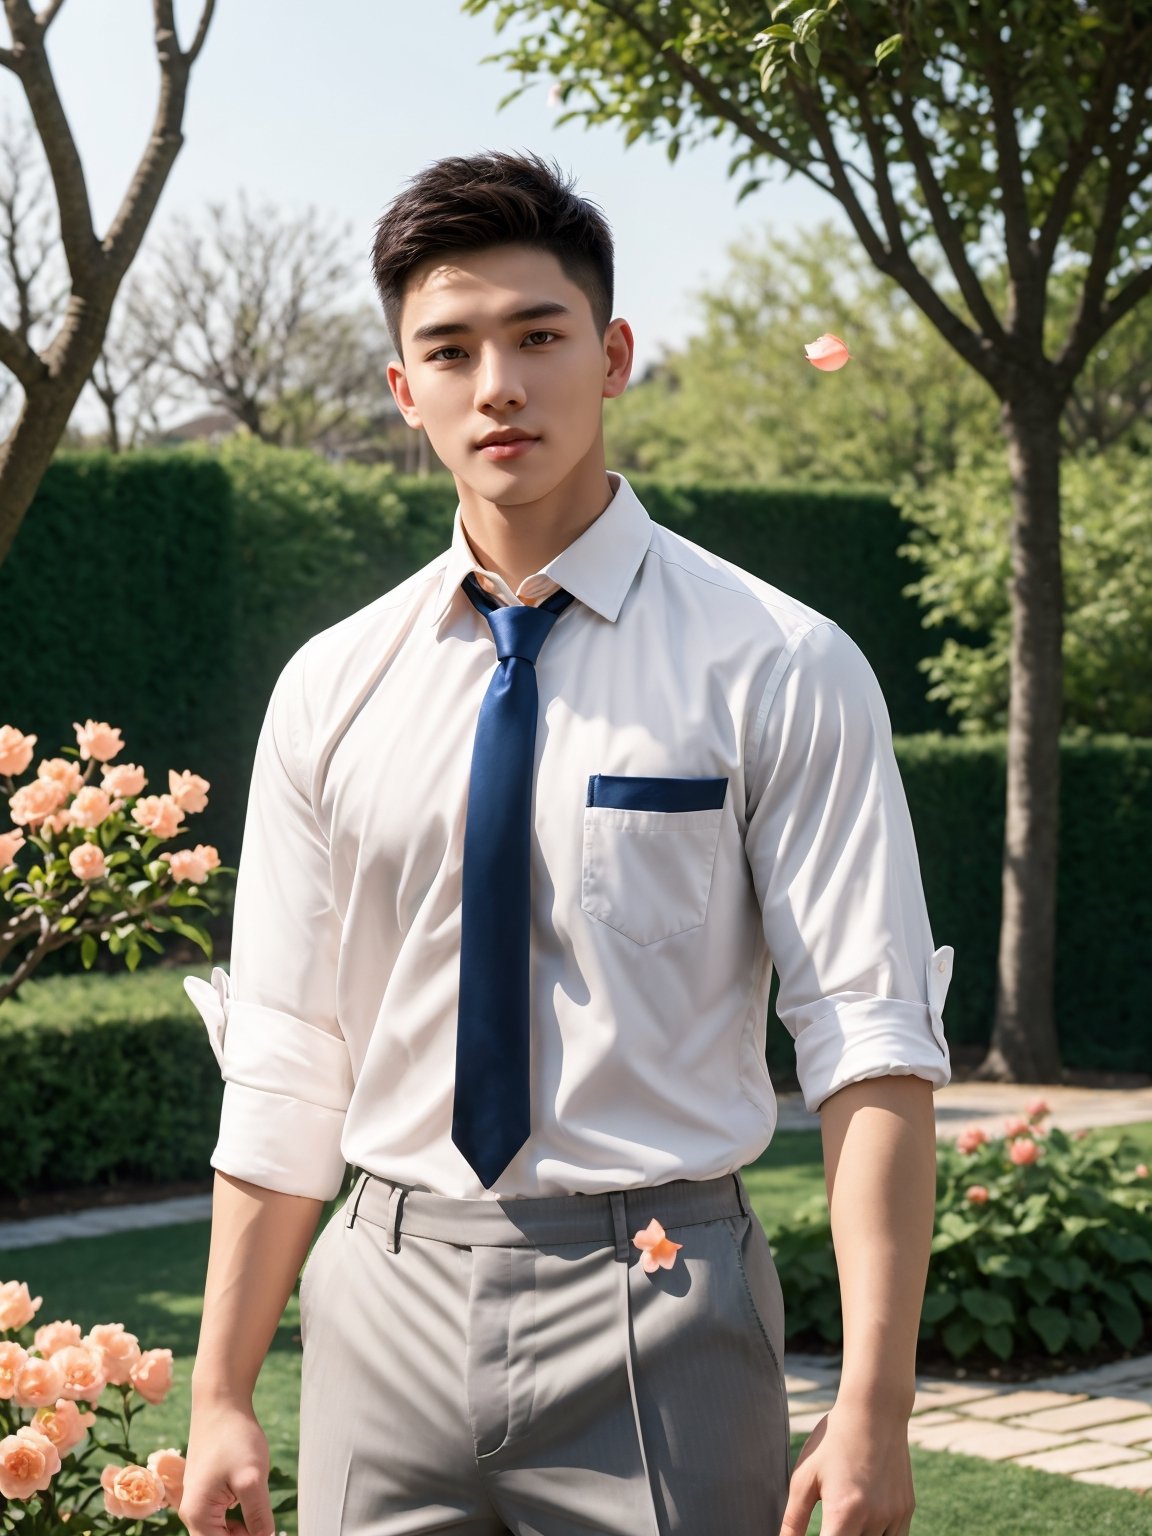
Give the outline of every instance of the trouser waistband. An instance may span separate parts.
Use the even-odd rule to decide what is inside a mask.
[[[706,1180],[681,1180],[600,1193],[505,1199],[460,1199],[402,1185],[361,1170],[345,1205],[345,1222],[350,1227],[360,1218],[385,1229],[387,1251],[396,1252],[401,1231],[467,1246],[526,1246],[562,1243],[615,1242],[616,1258],[627,1260],[632,1252],[632,1237],[655,1217],[666,1230],[727,1217],[752,1214],[747,1191],[739,1171]]]

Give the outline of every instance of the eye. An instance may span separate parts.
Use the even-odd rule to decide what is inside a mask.
[[[429,355],[428,361],[437,360],[443,352],[452,351],[463,351],[458,347],[450,345],[438,349]]]
[[[536,330],[538,331],[531,332],[526,339],[530,339],[533,336],[555,337],[558,333],[545,330]]]

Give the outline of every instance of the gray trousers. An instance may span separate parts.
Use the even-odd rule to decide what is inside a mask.
[[[505,1200],[459,1200],[362,1174],[313,1244],[299,1284],[303,1354],[300,1407],[299,1536],[404,1536],[449,1531],[474,1536],[779,1536],[790,1474],[788,1406],[782,1371],[785,1320],[782,1293],[768,1241],[739,1173],[600,1194]],[[655,1216],[680,1248],[672,1268],[645,1272],[631,1238]]]

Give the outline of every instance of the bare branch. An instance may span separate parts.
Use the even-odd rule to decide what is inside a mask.
[[[4,325],[0,325],[0,364],[9,369],[28,393],[48,376],[46,364],[24,338]]]
[[[64,4],[64,0],[51,0],[45,9],[36,16],[36,20],[42,31],[45,34]]]
[[[45,48],[45,36],[26,0],[3,0],[13,39],[20,51],[19,73],[32,115],[42,141],[55,189],[60,218],[60,230],[66,259],[74,282],[82,282],[99,256],[83,167],[59,96]]]

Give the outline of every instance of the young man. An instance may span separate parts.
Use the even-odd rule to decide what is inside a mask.
[[[933,1091],[951,1076],[941,1014],[953,951],[934,948],[886,707],[869,662],[835,621],[652,521],[624,476],[605,469],[601,404],[627,387],[634,342],[627,321],[613,317],[612,239],[602,215],[536,156],[488,153],[430,164],[378,221],[372,269],[397,353],[387,379],[407,423],[424,428],[459,492],[450,548],[391,591],[303,644],[279,675],[259,739],[238,876],[230,973],[186,982],[210,1028],[226,1082],[182,1518],[195,1536],[218,1536],[236,1502],[252,1536],[271,1536],[267,1444],[252,1411],[252,1388],[320,1216],[353,1163],[359,1176],[308,1257],[301,1284],[300,1536],[390,1536],[429,1531],[530,1536],[801,1536],[821,1498],[824,1536],[907,1536],[914,1506],[906,1432],[935,1198]],[[772,1139],[777,1109],[764,1055],[771,967],[807,1106],[819,1112],[846,1329],[840,1392],[790,1470],[782,1298],[770,1248],[740,1175]]]

